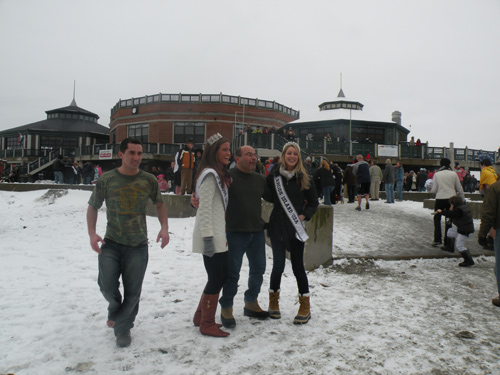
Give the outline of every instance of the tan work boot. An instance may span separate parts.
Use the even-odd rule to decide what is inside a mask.
[[[281,317],[279,306],[279,301],[280,291],[279,289],[276,293],[271,289],[269,289],[269,306],[268,310],[270,318],[273,319],[280,319]]]
[[[233,307],[230,307],[226,308],[221,308],[221,319],[222,325],[226,328],[234,328],[236,325],[235,319],[233,315]]]
[[[245,301],[244,314],[244,316],[250,317],[257,318],[261,320],[269,318],[269,312],[262,310],[259,305],[257,300],[250,302]]]
[[[310,302],[309,298],[310,294],[308,292],[307,294],[299,295],[299,299],[300,305],[298,312],[293,322],[295,324],[305,324],[309,321],[311,316],[310,311]]]

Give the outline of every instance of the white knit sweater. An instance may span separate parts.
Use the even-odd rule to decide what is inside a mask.
[[[200,200],[199,207],[197,212],[193,234],[193,247],[192,251],[195,253],[203,253],[203,237],[213,237],[214,242],[215,252],[218,253],[227,251],[227,244],[225,228],[225,213],[223,200],[214,175],[209,173],[201,183],[199,190],[197,193]]]
[[[464,199],[465,199],[462,187],[456,173],[450,170],[441,170],[435,173],[433,179],[433,183],[431,193],[436,194],[436,199],[448,199],[453,196],[457,195]]]

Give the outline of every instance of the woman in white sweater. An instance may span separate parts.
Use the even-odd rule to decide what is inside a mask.
[[[449,210],[451,206],[450,205],[449,198],[456,195],[460,196],[465,201],[465,197],[457,174],[450,168],[451,162],[447,157],[440,160],[441,168],[434,174],[431,192],[435,194],[435,199],[434,232],[434,240],[432,244],[433,247],[441,246],[442,242],[441,213],[437,210]],[[445,220],[445,230],[444,245],[446,246],[448,242],[446,235],[449,228],[451,228],[451,222]]]
[[[226,278],[227,260],[227,245],[225,229],[225,210],[227,206],[228,192],[228,187],[230,183],[230,177],[227,171],[227,167],[231,155],[229,141],[217,133],[208,139],[196,176],[196,186],[195,195],[200,199],[193,234],[193,252],[203,254],[203,259],[208,278],[208,280],[193,319],[194,326],[199,326],[201,334],[224,338],[230,334],[221,330],[219,325],[215,323],[215,314],[217,309],[219,293],[223,286]]]

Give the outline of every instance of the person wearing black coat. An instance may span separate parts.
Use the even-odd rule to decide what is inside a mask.
[[[266,178],[267,188],[262,198],[274,204],[269,221],[268,235],[271,241],[273,256],[273,267],[270,282],[270,294],[269,309],[270,317],[277,319],[281,317],[279,309],[279,297],[281,281],[285,266],[286,252],[289,252],[293,270],[298,286],[300,307],[293,324],[304,324],[308,322],[310,317],[309,284],[303,261],[305,242],[304,234],[305,221],[310,220],[315,213],[318,206],[318,200],[316,190],[309,177],[305,168],[302,163],[299,146],[294,142],[288,142],[284,147],[279,162]],[[288,199],[278,192],[282,189],[285,193]],[[297,220],[295,225],[291,223],[293,219]],[[285,211],[284,207],[294,208]],[[300,240],[296,237],[302,236]]]
[[[448,229],[446,236],[448,237],[447,244],[440,249],[454,253],[455,248],[457,249],[464,259],[465,260],[458,265],[462,267],[468,267],[475,264],[469,251],[465,246],[465,241],[471,233],[474,233],[474,227],[472,214],[470,210],[466,205],[464,200],[458,196],[452,196],[449,200],[451,206],[449,210],[444,210],[438,209],[436,212],[440,213],[444,216],[452,220],[452,227]]]
[[[325,205],[331,205],[332,203],[330,197],[331,192],[334,190],[335,184],[335,180],[329,165],[328,161],[322,159],[321,166],[316,172],[314,176],[314,182],[318,181],[321,187]]]

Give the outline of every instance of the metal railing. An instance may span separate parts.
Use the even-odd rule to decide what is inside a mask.
[[[402,142],[397,145],[397,159],[431,159],[438,160],[445,157],[458,161],[477,161],[488,156],[493,162],[499,161],[499,153],[494,151],[488,151],[465,148],[432,147],[425,144],[418,146],[411,146],[406,142]],[[39,157],[26,165],[28,174],[51,162],[60,155],[71,157],[89,157],[94,158],[99,156],[101,150],[112,150],[113,158],[118,158],[119,144],[97,144],[90,146],[82,146],[76,149],[41,150],[19,149],[2,150],[1,154],[4,158],[25,157]],[[301,148],[303,158],[308,155],[318,156],[323,155],[333,155],[354,156],[358,154],[365,155],[369,154],[373,157],[378,157],[378,145],[371,143],[357,143],[321,140],[308,140],[299,138],[295,139]],[[261,149],[268,149],[281,151],[288,140],[277,134],[265,134],[245,133],[234,138],[232,145],[233,153],[239,146],[248,145]],[[144,154],[174,156],[182,146],[178,144],[144,143],[143,150]]]

